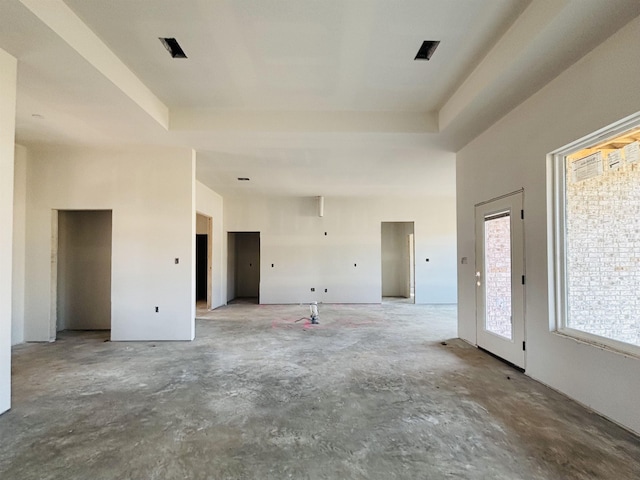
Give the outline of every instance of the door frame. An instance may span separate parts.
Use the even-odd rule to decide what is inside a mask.
[[[51,209],[51,216],[50,256],[50,285],[49,318],[49,342],[56,342],[58,333],[58,284],[59,280],[58,276],[59,254],[59,230],[60,212],[75,212],[79,211],[90,212],[110,212],[111,216],[111,270],[110,301],[113,306],[113,224],[114,212],[112,208],[69,208],[65,209]],[[113,307],[110,314],[110,327],[109,331],[113,332]]]
[[[206,219],[207,223],[207,284],[206,288],[207,294],[207,310],[211,310],[212,298],[212,283],[213,251],[213,218],[206,214],[196,211],[196,223],[198,215]]]
[[[381,282],[380,287],[381,302],[384,297],[383,293],[384,287],[384,276],[382,273],[382,269],[384,246],[384,233],[383,235],[384,224],[402,224],[411,226],[411,233],[407,233],[404,239],[402,247],[402,254],[407,253],[407,277],[402,281],[406,282],[405,298],[410,299],[414,305],[416,302],[416,294],[417,290],[416,281],[416,268],[415,251],[416,249],[415,220],[406,220],[404,221],[382,221],[380,230],[381,234],[380,252],[381,272]],[[411,287],[413,283],[414,294],[411,298]]]
[[[233,231],[227,231],[227,244],[226,248],[227,262],[227,291],[226,295],[227,299],[227,303],[238,298],[237,283],[237,247],[236,240],[238,234],[252,234],[257,236],[258,242],[258,261],[257,265],[258,285],[258,304],[261,304],[262,294],[262,235],[260,230],[235,230]],[[233,295],[229,299],[229,285],[233,283]]]
[[[475,220],[475,253],[476,263],[475,267],[476,297],[476,345],[503,359],[519,368],[524,369],[526,365],[525,273],[524,210],[524,189],[516,191],[476,204],[474,216]],[[510,222],[511,266],[511,301],[512,339],[487,331],[485,327],[485,304],[486,294],[484,278],[484,263],[485,233],[484,226],[487,218],[502,213],[508,213]]]

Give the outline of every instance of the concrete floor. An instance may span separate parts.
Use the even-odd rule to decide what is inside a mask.
[[[403,479],[640,479],[640,439],[461,341],[455,340],[455,307],[388,304],[373,306],[321,306],[319,327],[297,320],[309,311],[301,306],[259,306],[239,304],[218,309],[197,322],[197,340],[192,343],[106,343],[107,333],[63,333],[56,344],[28,344],[13,349],[13,410],[0,417],[0,478],[4,480],[55,479]]]

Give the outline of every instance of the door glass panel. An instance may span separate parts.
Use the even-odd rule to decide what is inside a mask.
[[[485,247],[484,260],[485,270],[484,274],[485,288],[485,329],[490,332],[512,340],[511,258],[511,230],[509,211],[498,215],[494,215],[485,218],[485,234],[484,243]]]

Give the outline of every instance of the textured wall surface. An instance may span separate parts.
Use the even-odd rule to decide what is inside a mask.
[[[524,188],[524,244],[526,276],[525,294],[526,368],[527,374],[639,433],[638,400],[640,396],[640,359],[581,341],[557,333],[556,292],[553,274],[555,255],[553,248],[553,204],[552,171],[549,154],[612,124],[640,112],[640,90],[638,86],[640,62],[628,60],[636,57],[640,46],[640,17],[602,44],[458,152],[456,161],[457,171],[458,295],[459,336],[472,343],[476,343],[475,205]],[[636,221],[637,212],[632,216],[626,215],[629,222]]]

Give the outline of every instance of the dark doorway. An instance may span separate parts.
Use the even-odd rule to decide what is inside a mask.
[[[228,301],[241,299],[255,303],[259,303],[260,281],[260,232],[229,232],[228,241]]]
[[[208,234],[196,234],[196,301],[207,301],[208,269]]]
[[[195,290],[196,312],[204,313],[211,309],[212,295],[212,267],[213,253],[212,249],[213,235],[213,218],[196,212],[195,264]]]

